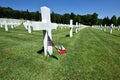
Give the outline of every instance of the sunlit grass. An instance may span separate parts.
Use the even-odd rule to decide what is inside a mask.
[[[58,58],[58,60],[52,57],[45,57],[44,54],[38,54],[37,51],[41,50],[43,46],[43,36],[42,31],[34,31],[30,34],[26,31],[24,27],[22,25],[12,29],[10,27],[8,32],[4,32],[4,28],[0,28],[0,80],[103,80],[119,80],[120,78],[120,32],[116,30],[113,31],[113,34],[109,34],[109,33],[108,29],[106,32],[100,30],[89,28],[84,29],[82,30],[77,33],[73,33],[73,37],[71,39],[69,36],[69,29],[67,28],[62,28],[64,29],[59,28],[56,30],[52,30],[52,37],[55,44],[59,43],[60,41],[67,50],[67,54],[61,55],[53,48],[54,52],[52,54]]]

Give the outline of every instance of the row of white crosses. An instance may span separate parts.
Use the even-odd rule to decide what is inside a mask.
[[[69,25],[70,29],[70,32],[69,33],[71,38],[73,35],[73,29],[74,25],[73,24],[73,20],[71,18],[70,23],[70,27]],[[80,31],[80,22],[78,26],[78,22],[77,21],[75,26],[76,30],[76,34],[78,31],[78,27],[79,29]]]
[[[120,24],[118,27],[118,32],[120,29]]]
[[[7,25],[6,20],[2,20],[4,21],[1,21],[1,29],[4,25],[5,31],[8,31],[8,25],[7,27],[8,23]]]
[[[112,33],[113,29],[113,24],[111,24],[110,29],[110,33]],[[104,26],[104,31],[106,31],[106,23]],[[100,26],[101,28],[102,31],[102,25]]]
[[[79,24],[80,26],[79,30],[83,29],[87,27],[90,27],[82,24]]]
[[[104,31],[106,31],[106,23],[104,26]]]
[[[27,20],[27,21],[23,23],[24,26],[27,31],[28,29],[28,33],[31,33],[31,30],[32,22],[31,22]]]
[[[111,24],[110,29],[110,33],[112,33],[113,29],[113,24]]]
[[[20,25],[22,21],[21,20],[11,19],[6,19],[2,18],[0,19],[0,23],[1,29],[4,25],[5,31],[8,31],[8,26],[11,26],[12,29],[16,26]]]
[[[81,29],[87,28],[85,27],[89,27],[84,25],[83,25],[79,23],[79,25],[77,21],[75,27],[73,24],[73,20],[71,18],[70,22],[70,26],[69,26],[70,28],[70,32],[69,33],[71,38],[73,35],[73,27],[77,28],[76,29],[76,34],[78,32],[78,28],[80,32]]]
[[[61,29],[65,28],[65,29],[69,27],[69,25],[67,24],[58,24],[58,25]]]
[[[103,27],[101,24],[100,26],[94,25],[96,26],[92,26],[92,28],[96,28],[102,30],[104,26],[104,30],[105,32],[107,27],[106,25],[106,23]],[[112,23],[109,28],[110,28],[110,35],[113,31],[113,27],[114,29],[115,27]],[[120,24],[118,27],[118,32],[120,28]]]
[[[45,56],[49,55],[47,54],[52,55],[53,52],[52,45],[48,45],[48,36],[52,41],[52,32],[51,34],[52,30],[52,29],[56,29],[58,25],[55,23],[51,23],[50,9],[49,8],[44,6],[45,7],[41,7],[41,8],[42,22],[32,22],[33,30],[43,30],[43,38],[44,50],[44,54]]]

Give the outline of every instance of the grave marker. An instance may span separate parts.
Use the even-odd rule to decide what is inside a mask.
[[[12,21],[9,23],[12,29],[14,28],[13,25],[14,23]]]
[[[9,31],[8,30],[7,22],[5,20],[3,23],[5,27],[5,31]]]
[[[70,23],[70,34],[69,32],[71,38],[73,35],[72,36],[73,30],[73,20],[71,18]]]
[[[113,24],[111,24],[110,29],[110,33],[112,33]]]
[[[2,27],[2,20],[0,23],[1,29]]]
[[[104,31],[106,31],[106,23],[104,26]]]
[[[51,23],[50,10],[49,8],[44,6],[45,7],[41,7],[41,10],[42,22],[32,22],[33,30],[43,30],[43,38],[44,50],[44,54],[45,56],[49,55],[47,54],[52,55],[53,51],[52,46],[54,45],[49,45],[48,40],[48,39],[52,40],[52,34],[51,33],[52,29],[56,29],[57,28],[57,24],[53,23]]]
[[[11,26],[12,30],[14,28],[12,23]]]
[[[101,28],[102,31],[102,25],[100,26]]]
[[[30,21],[27,21],[27,25],[28,33],[31,33],[31,25]]]
[[[81,24],[79,22],[79,32],[80,30]]]
[[[76,34],[78,31],[78,22],[76,22]]]
[[[120,24],[118,27],[118,32],[120,28]]]
[[[24,22],[23,24],[26,30],[28,30],[27,22]]]

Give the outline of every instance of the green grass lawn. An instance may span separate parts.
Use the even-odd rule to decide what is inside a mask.
[[[13,29],[9,28],[9,32],[5,32],[4,28],[0,28],[0,80],[120,80],[120,31],[115,30],[114,29],[113,34],[109,34],[109,33],[108,29],[106,32],[100,30],[89,28],[84,29],[78,32],[77,35],[74,31],[72,38],[68,37],[69,33],[69,29],[61,29],[53,30],[52,32],[53,36],[53,40],[56,45],[59,42],[61,42],[67,50],[67,54],[61,55],[53,48],[54,52],[52,54],[58,58],[58,60],[52,57],[46,57],[42,54],[37,53],[37,51],[41,50],[43,46],[43,36],[42,31],[34,31],[30,34],[26,31],[24,27],[22,25]]]

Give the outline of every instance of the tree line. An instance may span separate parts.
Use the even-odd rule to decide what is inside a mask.
[[[120,17],[117,18],[114,14],[111,19],[108,17],[109,16],[102,18],[104,19],[100,19],[99,20],[98,15],[97,13],[82,15],[72,13],[74,12],[71,13],[59,14],[52,12],[51,15],[51,21],[57,23],[69,24],[70,19],[73,19],[73,24],[76,24],[76,22],[87,25],[105,25],[105,24],[109,26],[112,24],[117,25],[115,26],[120,25]],[[24,11],[14,10],[12,8],[8,7],[0,7],[0,18],[10,18],[19,19],[32,20],[37,21],[41,21],[41,13],[38,12],[40,11],[32,12],[27,11],[29,10]]]

